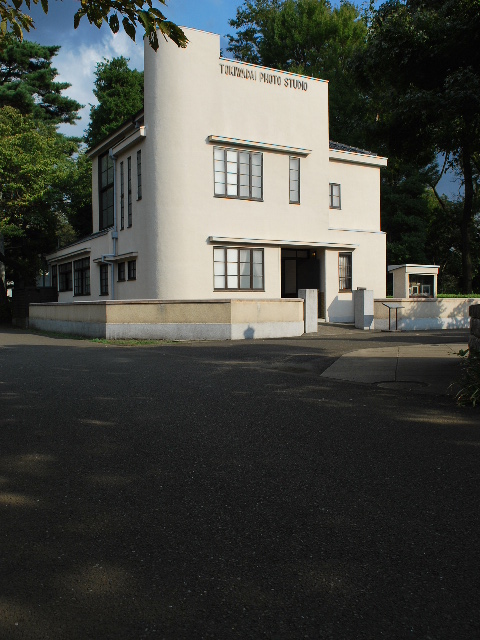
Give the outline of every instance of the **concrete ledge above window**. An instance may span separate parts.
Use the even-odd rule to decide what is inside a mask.
[[[313,151],[309,149],[300,148],[272,143],[251,141],[252,140],[246,140],[214,135],[209,135],[206,140],[210,143],[225,145],[232,147],[235,146],[246,148],[251,148],[264,150],[292,155],[307,156]]]
[[[210,236],[206,239],[209,243],[245,245],[280,246],[281,247],[319,247],[335,249],[346,249],[353,250],[359,246],[358,244],[332,242],[306,241],[293,240],[241,238]]]

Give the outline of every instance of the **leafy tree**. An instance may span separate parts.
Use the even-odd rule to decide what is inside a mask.
[[[465,294],[472,291],[475,263],[472,251],[476,233],[475,216],[479,211],[476,195],[480,173],[480,8],[475,0],[388,0],[374,12],[368,35],[368,45],[359,62],[359,68],[378,113],[379,124],[387,136],[389,149],[398,157],[425,166],[440,152],[447,158],[447,164],[463,178],[464,194],[460,224],[461,238],[462,272],[461,288]]]
[[[366,144],[366,128],[367,102],[358,87],[356,79],[350,68],[350,62],[354,54],[364,50],[367,33],[366,23],[353,3],[344,1],[337,7],[333,8],[328,0],[247,0],[237,10],[236,18],[229,21],[238,33],[229,36],[229,49],[236,58],[244,61],[329,80],[330,138],[360,147]]]
[[[158,49],[158,43],[157,30],[166,38],[170,39],[181,47],[185,47],[188,41],[181,28],[166,19],[165,15],[153,5],[153,0],[81,0],[80,7],[73,16],[73,24],[76,29],[82,18],[86,17],[89,23],[100,29],[103,24],[107,24],[113,33],[118,33],[121,24],[129,37],[135,40],[137,28],[142,27],[154,51]],[[25,5],[28,11],[32,4],[40,4],[45,14],[48,13],[49,5],[48,0],[0,0],[0,48],[2,44],[1,39],[10,29],[20,41],[23,37],[23,30],[28,32],[34,27],[33,18],[23,11]],[[162,5],[166,5],[166,0],[158,0]]]
[[[0,107],[7,106],[13,107],[24,114],[32,114],[34,118],[55,124],[64,123],[73,123],[78,117],[77,111],[83,106],[72,99],[62,95],[63,91],[69,87],[70,83],[62,83],[54,81],[58,71],[52,67],[52,60],[61,47],[55,46],[45,46],[32,42],[25,41],[20,42],[8,33],[4,40],[4,46],[0,53]]]
[[[30,115],[23,115],[11,107],[2,107],[0,113],[0,236],[3,236],[4,250],[0,259],[5,265],[7,279],[29,283],[34,280],[41,266],[41,255],[55,248],[57,231],[66,225],[66,201],[60,186],[70,171],[71,156],[77,149],[77,143],[57,134],[53,126],[38,122]]]
[[[95,73],[95,87],[93,91],[99,103],[97,106],[92,106],[90,110],[90,123],[86,131],[85,140],[90,147],[95,145],[122,124],[130,117],[143,108],[144,92],[144,73],[129,69],[128,65],[129,59],[121,57],[98,63]]]
[[[57,187],[63,196],[61,213],[66,221],[62,228],[62,236],[59,244],[66,244],[71,241],[84,237],[92,233],[92,162],[82,151],[70,158],[66,166],[66,171],[61,174]]]

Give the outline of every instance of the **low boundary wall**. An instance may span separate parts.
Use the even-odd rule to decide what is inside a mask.
[[[388,330],[388,318],[389,310],[382,303],[394,303],[403,306],[398,312],[398,329],[406,331],[468,328],[470,324],[469,307],[478,303],[478,299],[472,298],[430,298],[422,299],[387,298],[374,300],[374,329]],[[395,313],[392,309],[392,328],[394,328]]]
[[[32,329],[90,337],[113,339],[222,340],[232,340],[289,337],[302,335],[304,331],[304,320],[303,299],[234,299],[228,300],[174,301],[148,300],[120,301],[102,301],[63,303],[30,304],[29,325]]]
[[[480,352],[480,303],[472,305],[469,309],[470,319],[470,328],[469,349],[474,350]]]

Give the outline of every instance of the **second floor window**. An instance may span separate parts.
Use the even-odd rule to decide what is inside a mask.
[[[141,163],[141,150],[138,150],[137,153],[137,200],[143,199],[142,198],[142,184]]]
[[[127,214],[127,226],[130,227],[132,226],[132,174],[131,157],[127,157],[127,192],[128,202],[127,207],[128,205]]]
[[[259,200],[263,199],[263,153],[215,147],[214,152],[214,195],[220,197]]]
[[[300,204],[300,158],[290,157],[289,160],[289,202],[291,203]]]
[[[122,161],[120,164],[120,229],[123,230],[125,221],[125,196],[124,173],[124,164]]]
[[[113,160],[107,153],[99,157],[99,229],[101,230],[113,226],[114,220],[114,165]]]
[[[336,183],[330,183],[329,188],[329,207],[335,209],[341,209],[341,188],[340,184]]]

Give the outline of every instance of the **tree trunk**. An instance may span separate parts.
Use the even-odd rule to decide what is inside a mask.
[[[464,179],[464,200],[461,227],[462,270],[462,293],[467,294],[472,293],[472,281],[473,275],[471,249],[471,243],[473,224],[473,204],[474,192],[472,162],[472,154],[468,143],[463,147],[462,160]]]

